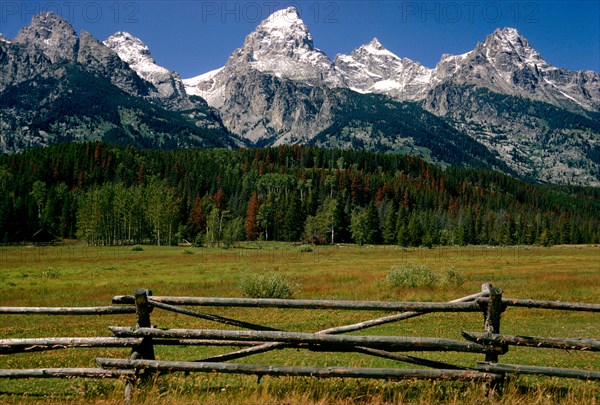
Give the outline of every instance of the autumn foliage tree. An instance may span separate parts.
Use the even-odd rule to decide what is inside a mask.
[[[259,234],[259,230],[257,221],[257,217],[259,210],[259,203],[258,196],[257,192],[254,192],[248,206],[245,221],[245,235],[248,240],[256,240]]]

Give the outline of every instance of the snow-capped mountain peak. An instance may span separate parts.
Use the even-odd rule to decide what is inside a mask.
[[[117,32],[105,40],[104,44],[118,53],[121,59],[133,66],[143,67],[147,70],[152,69],[160,71],[168,70],[157,65],[152,57],[148,46],[138,38],[127,32]]]
[[[401,58],[385,48],[375,37],[371,42],[356,49],[350,55],[344,54],[337,55],[334,61],[334,65],[349,87],[355,91],[363,93],[380,93],[389,94],[402,99],[415,99],[422,98],[427,84],[430,80],[432,71],[418,63],[406,58]]]
[[[369,44],[361,46],[359,49],[361,49],[370,54],[379,56],[384,57],[388,57],[396,59],[402,59],[385,48],[380,42],[377,38],[373,38],[373,39]]]
[[[168,98],[177,97],[185,94],[185,90],[182,82],[178,74],[158,65],[152,57],[149,47],[140,39],[126,32],[116,32],[102,43],[117,53],[119,57],[131,67],[140,77],[154,85],[158,92],[158,97]]]
[[[219,107],[223,101],[224,89],[232,78],[250,70],[266,73],[281,79],[285,79],[310,83],[323,83],[332,87],[339,87],[343,85],[331,61],[326,54],[314,46],[312,35],[295,7],[290,7],[277,11],[261,22],[254,31],[247,36],[242,47],[232,53],[224,67],[184,81],[188,94],[200,95],[206,99],[211,106]]]
[[[495,64],[506,65],[510,63],[519,68],[526,66],[544,68],[549,66],[547,63],[536,50],[532,48],[526,38],[520,35],[516,29],[508,27],[509,28],[498,29],[486,38],[484,42],[475,49],[482,51],[491,62]]]
[[[303,31],[310,35],[306,26],[300,16],[298,10],[294,7],[288,7],[288,8],[276,11],[272,14],[260,24],[257,30],[262,30],[280,33],[287,31],[285,30]]]
[[[247,36],[243,46],[232,54],[227,64],[239,66],[247,65],[262,72],[271,73],[278,77],[290,79],[307,81],[314,80],[328,80],[332,73],[332,64],[328,57],[321,51],[314,47],[313,39],[306,25],[302,20],[296,8],[290,7],[277,11],[259,24],[255,31]]]

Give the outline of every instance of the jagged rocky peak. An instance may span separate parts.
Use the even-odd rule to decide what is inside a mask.
[[[336,82],[333,66],[329,58],[321,51],[314,46],[312,36],[295,7],[289,7],[282,10],[277,11],[260,23],[256,30],[246,37],[244,45],[232,54],[227,65],[243,66],[247,65],[262,72],[271,73],[279,77],[294,80],[316,80],[334,83]]]
[[[378,39],[374,38],[371,42],[356,49],[350,54],[340,54],[335,57],[334,64],[336,69],[343,78],[348,87],[355,91],[363,93],[379,93],[391,95],[399,99],[414,100],[424,97],[424,93],[431,76],[432,70],[425,67],[418,63],[406,58],[401,58],[384,47]]]
[[[150,49],[143,41],[129,33],[125,32],[117,32],[104,41],[104,45],[116,52],[120,58],[130,66],[140,77],[154,85],[158,92],[158,97],[171,98],[185,96],[185,90],[180,77],[177,73],[173,72],[166,68],[158,65],[152,57]]]
[[[16,43],[39,48],[53,63],[61,60],[75,60],[78,49],[78,38],[76,33],[72,26],[65,20],[56,14],[49,12],[44,12],[34,16],[30,25],[22,28],[13,41]]]
[[[382,56],[386,56],[398,59],[400,59],[399,57],[388,50],[383,46],[379,40],[375,36],[372,41],[365,45],[361,46],[358,50],[363,50],[372,54]]]
[[[288,8],[276,11],[258,25],[255,31],[247,36],[242,47],[235,50],[230,56],[227,62],[223,67],[196,77],[184,80],[187,94],[203,96],[212,107],[222,108],[227,99],[231,98],[229,85],[245,78],[251,80],[264,74],[274,76],[283,81],[287,80],[298,81],[317,85],[324,84],[331,87],[346,87],[327,55],[314,46],[312,36],[295,7]]]
[[[266,19],[258,26],[252,39],[257,38],[261,40],[258,44],[260,50],[260,45],[266,44],[269,45],[280,45],[284,48],[305,48],[309,50],[314,50],[314,45],[311,33],[300,16],[298,10],[294,7],[290,7],[275,12]]]
[[[506,70],[512,70],[515,68],[522,68],[526,66],[541,68],[547,68],[549,65],[535,49],[533,49],[526,38],[520,35],[518,31],[514,28],[506,27],[508,28],[498,29],[493,33],[487,37],[485,41],[475,49],[486,55],[487,58],[495,62],[496,67],[502,68]]]
[[[600,76],[595,72],[576,72],[558,68],[547,63],[544,59],[515,28],[502,28],[495,31],[486,38],[484,42],[480,42],[473,50],[461,55],[444,55],[436,68],[431,85],[448,83],[459,84],[474,84],[491,90],[498,93],[530,98],[570,109],[575,105],[591,110],[598,110],[600,103]]]

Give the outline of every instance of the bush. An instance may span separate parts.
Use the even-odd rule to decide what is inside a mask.
[[[46,278],[58,278],[60,275],[60,271],[52,267],[47,267],[49,268],[44,269],[41,274],[41,277]]]
[[[243,295],[252,298],[275,298],[282,299],[291,298],[298,289],[299,291],[299,285],[278,274],[273,274],[267,275],[261,274],[259,275],[249,276],[243,279],[240,286]]]
[[[393,288],[400,288],[404,287],[411,288],[428,288],[433,286],[437,282],[439,277],[434,273],[432,271],[430,267],[425,265],[419,265],[408,264],[401,266],[392,266],[386,278],[386,281],[389,286]]]
[[[138,244],[139,245],[134,245],[131,249],[131,251],[136,252],[140,252],[144,250],[142,246]]]
[[[446,269],[446,273],[444,279],[444,284],[455,287],[459,287],[463,285],[465,280],[463,276],[462,276],[453,266]]]
[[[203,233],[199,233],[196,237],[194,243],[194,247],[203,247],[204,245],[205,240],[205,236]]]

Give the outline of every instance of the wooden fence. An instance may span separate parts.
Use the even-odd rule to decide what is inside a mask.
[[[517,307],[575,311],[600,312],[600,304],[512,299],[504,299],[502,290],[485,283],[481,292],[448,302],[399,302],[216,298],[153,296],[149,290],[139,289],[131,296],[114,296],[113,306],[77,308],[57,307],[0,307],[0,314],[96,315],[115,314],[136,314],[135,327],[109,326],[114,336],[81,338],[65,337],[0,339],[0,355],[71,348],[108,347],[129,347],[133,350],[129,359],[96,358],[97,368],[48,368],[0,370],[0,378],[52,378],[73,377],[96,378],[123,378],[127,380],[125,396],[126,402],[130,401],[132,389],[137,382],[157,373],[192,372],[211,372],[281,376],[297,376],[389,379],[460,379],[485,381],[492,388],[501,386],[506,374],[532,374],[600,381],[600,371],[582,370],[498,363],[499,357],[507,352],[511,345],[544,348],[591,351],[600,351],[600,340],[545,337],[513,336],[500,334],[501,316],[507,307]],[[370,311],[392,311],[397,313],[362,322],[334,327],[312,333],[283,331],[271,327],[193,310],[186,307],[235,307]],[[399,321],[436,312],[471,312],[484,314],[483,332],[463,331],[464,340],[424,337],[361,335],[343,335],[347,333]],[[280,366],[231,363],[230,361],[282,348],[293,348],[334,352],[355,352],[428,368],[380,368]],[[151,326],[150,314],[155,308],[236,327],[243,330],[181,329],[161,329]],[[187,346],[208,345],[246,347],[227,353],[190,361],[175,361],[155,360],[155,348],[167,345]],[[409,355],[404,352],[423,352],[444,351],[480,353],[485,359],[472,367],[466,367]]]

